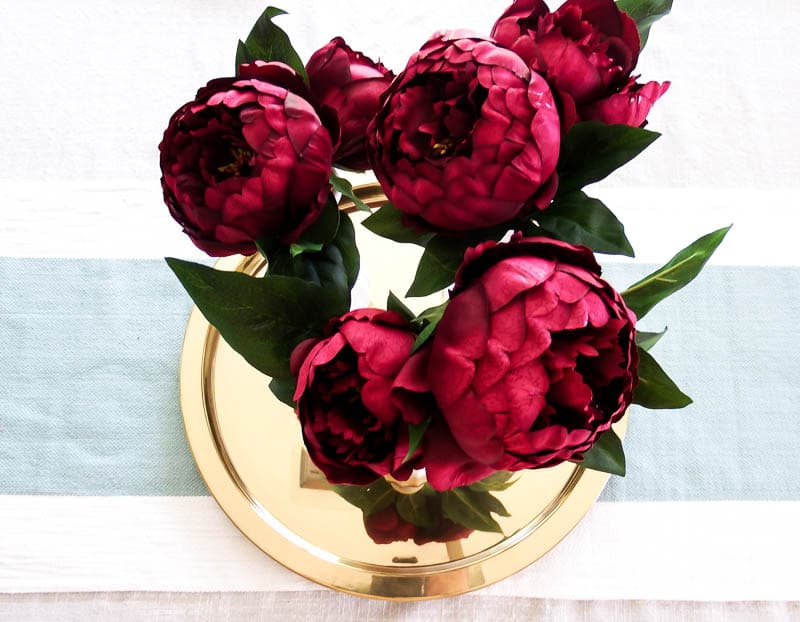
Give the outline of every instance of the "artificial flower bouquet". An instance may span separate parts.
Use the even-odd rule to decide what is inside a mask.
[[[690,402],[647,352],[663,334],[638,330],[637,324],[654,305],[692,280],[725,236],[727,227],[701,237],[653,273],[620,292],[604,280],[595,253],[634,256],[622,224],[604,204],[583,191],[643,151],[660,135],[644,128],[650,110],[670,83],[640,82],[633,72],[652,23],[670,10],[671,0],[568,0],[553,12],[540,0],[516,0],[485,35],[456,30],[435,33],[396,75],[336,37],[303,63],[274,19],[283,11],[268,7],[236,52],[236,76],[212,80],[172,116],[160,146],[163,194],[170,212],[197,246],[212,256],[262,253],[267,272],[256,277],[173,259],[167,261],[206,318],[251,365],[271,378],[268,388],[295,411],[308,454],[336,492],[363,510],[366,531],[376,543],[413,539],[417,544],[463,538],[473,530],[500,531],[494,516],[507,512],[494,493],[514,484],[514,472],[567,462],[624,475],[622,444],[612,428],[633,402],[648,408],[681,408]],[[340,171],[372,169],[388,201],[360,224],[392,244],[414,244],[424,249],[406,297],[417,297],[448,290],[448,301],[416,315],[392,292],[384,308],[351,308],[351,291],[360,270],[353,220],[338,205],[338,195],[369,211]],[[416,479],[411,491],[397,484]]]

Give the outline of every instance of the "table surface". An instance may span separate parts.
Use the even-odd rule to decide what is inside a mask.
[[[697,281],[650,313],[641,328],[669,331],[653,353],[695,403],[682,411],[633,410],[626,445],[629,475],[613,479],[586,518],[552,553],[512,578],[473,594],[442,601],[406,604],[375,602],[323,590],[272,562],[237,531],[207,494],[185,443],[178,400],[177,368],[190,301],[161,259],[168,255],[204,260],[173,223],[161,203],[155,147],[170,112],[208,78],[228,72],[231,45],[263,7],[249,0],[232,13],[227,2],[209,1],[199,10],[186,0],[156,11],[83,0],[66,9],[52,0],[2,10],[19,27],[0,40],[5,76],[29,85],[34,61],[56,49],[73,51],[63,70],[48,76],[38,99],[22,88],[9,92],[9,111],[1,121],[0,163],[0,620],[205,618],[350,619],[480,619],[502,607],[509,619],[797,619],[800,614],[796,561],[800,556],[800,480],[796,476],[800,422],[800,364],[791,321],[800,309],[800,253],[796,244],[799,123],[788,104],[800,91],[800,78],[779,61],[765,66],[730,39],[759,44],[759,53],[781,58],[800,41],[800,9],[791,0],[775,0],[769,20],[782,30],[747,38],[762,12],[743,2],[685,3],[655,28],[641,64],[646,79],[674,79],[673,89],[651,116],[651,125],[666,136],[626,170],[590,190],[619,215],[637,251],[637,262],[603,259],[605,276],[622,288],[704,232],[734,222],[734,230]],[[485,31],[506,3],[408,2],[403,9],[352,0],[338,4],[285,2],[286,23],[304,56],[339,32],[397,68],[429,31],[458,15],[463,25]],[[369,293],[381,285],[389,268],[378,261],[366,266]],[[119,43],[119,30],[144,31],[147,44]],[[412,271],[413,250],[402,249],[391,269]],[[131,70],[126,76],[97,60],[114,56]],[[357,25],[344,18],[349,10],[362,17]],[[51,32],[47,46],[34,32]],[[95,78],[84,85],[83,67]]]

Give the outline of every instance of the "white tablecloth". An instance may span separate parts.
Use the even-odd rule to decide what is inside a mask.
[[[669,17],[655,26],[640,65],[645,79],[671,79],[674,85],[649,119],[664,136],[638,160],[593,190],[621,217],[642,263],[663,262],[682,246],[714,227],[736,224],[707,274],[658,320],[672,327],[658,353],[661,362],[699,401],[685,412],[658,414],[716,423],[696,428],[695,444],[670,447],[673,431],[657,445],[632,425],[628,445],[637,458],[626,483],[617,483],[557,550],[515,577],[477,593],[439,602],[407,604],[373,602],[325,591],[277,566],[241,536],[202,489],[181,439],[176,378],[153,369],[177,358],[188,302],[157,260],[165,255],[202,258],[170,220],[160,199],[156,146],[170,113],[208,79],[232,71],[235,44],[263,8],[259,2],[108,3],[86,0],[68,4],[39,0],[0,7],[5,29],[1,42],[4,110],[0,120],[0,372],[0,620],[165,619],[484,619],[491,613],[514,619],[797,619],[800,495],[794,482],[791,447],[798,443],[798,357],[793,352],[800,260],[796,245],[799,123],[793,109],[800,93],[800,76],[793,64],[800,51],[800,8],[791,0],[762,3],[681,0]],[[434,29],[464,26],[486,33],[506,2],[318,2],[283,2],[290,15],[282,19],[304,58],[336,34],[397,69]],[[124,340],[140,324],[152,341],[125,355]],[[680,300],[700,319],[680,327]],[[608,274],[626,274],[627,265],[617,263]],[[689,357],[676,344],[695,341]],[[783,416],[763,415],[780,404]],[[701,318],[711,308],[722,316]]]

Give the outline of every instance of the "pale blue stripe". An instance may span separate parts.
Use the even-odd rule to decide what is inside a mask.
[[[696,403],[678,411],[652,411],[637,407],[633,409],[626,448],[629,475],[612,479],[602,498],[608,500],[800,500],[800,479],[797,475],[800,439],[800,345],[797,338],[797,318],[800,313],[800,268],[710,267],[686,288],[658,305],[640,323],[643,330],[660,330],[668,324],[669,332],[651,351],[674,380]],[[634,280],[623,278],[628,270],[606,270],[611,281],[625,286]]]
[[[149,495],[207,495],[185,443],[178,401],[178,359],[190,302],[163,261],[0,259],[0,494]],[[671,330],[653,352],[676,381],[696,400],[694,405],[679,412],[634,411],[626,444],[630,475],[613,479],[603,496],[604,500],[800,500],[800,479],[795,475],[800,437],[800,357],[796,355],[795,318],[800,312],[800,269],[710,267],[692,286],[660,305],[642,322],[642,329],[660,329],[668,320]],[[606,275],[618,286],[629,284],[649,268],[612,264]]]
[[[141,495],[190,495],[207,494],[196,470],[184,438],[178,399],[178,365],[184,328],[191,305],[164,261],[1,259],[0,268],[0,494]]]

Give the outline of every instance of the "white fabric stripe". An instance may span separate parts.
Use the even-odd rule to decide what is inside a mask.
[[[792,569],[800,555],[796,527],[800,522],[800,502],[729,502],[598,503],[574,532],[542,560],[518,574],[481,592],[485,594],[563,599],[648,599],[721,601],[734,600],[800,600],[800,586]],[[210,497],[66,497],[0,496],[0,592],[129,591],[297,591],[321,589],[272,562],[235,530]]]
[[[800,602],[703,602],[681,601],[581,601],[489,596],[480,593],[426,602],[393,602],[358,599],[339,593],[318,591],[313,592],[180,593],[172,592],[142,592],[27,594],[0,595],[0,621],[17,622],[85,622],[89,620],[113,620],[117,622],[138,622],[142,620],[213,620],[217,622],[238,622],[242,620],[257,620],[289,622],[354,620],[376,622],[424,622],[457,620],[461,622],[483,622],[497,618],[496,612],[503,611],[503,622],[598,620],[618,620],[644,622],[687,620],[723,620],[727,622],[796,622],[800,616]]]
[[[0,254],[13,257],[120,258],[159,258],[168,255],[199,259],[206,256],[195,248],[172,219],[162,201],[158,180],[120,180],[68,182],[40,182],[0,181]],[[797,189],[757,189],[635,188],[601,187],[588,188],[588,193],[603,200],[624,223],[640,262],[663,263],[678,250],[701,235],[732,223],[735,227],[710,262],[715,264],[794,266],[800,265],[792,227],[774,227],[775,222],[795,222]],[[370,177],[352,176],[354,183],[366,183]],[[759,207],[767,205],[769,209],[769,219]],[[606,257],[604,261],[619,259]]]

